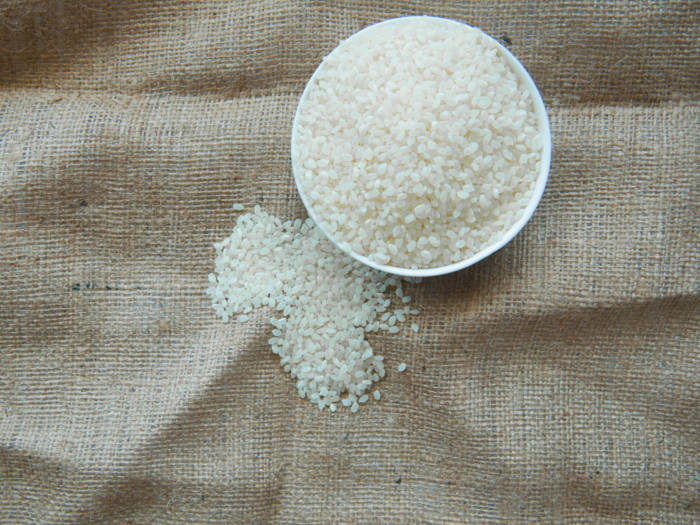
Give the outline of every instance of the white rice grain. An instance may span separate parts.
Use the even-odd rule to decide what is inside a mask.
[[[366,333],[380,329],[395,333],[410,312],[408,307],[392,308],[392,301],[402,305],[411,298],[391,289],[402,290],[403,281],[419,282],[419,279],[400,279],[369,268],[337,250],[311,221],[282,221],[258,209],[254,213],[241,214],[230,237],[216,244],[215,271],[208,275],[209,286],[206,291],[218,316],[225,322],[237,316],[238,322],[247,322],[254,308],[278,306],[269,320],[272,328],[268,343],[272,351],[279,356],[282,368],[295,380],[298,394],[317,405],[321,411],[328,406],[333,413],[340,406],[356,411],[358,404],[367,402],[373,385],[385,376],[383,357],[376,355],[365,337]]]
[[[323,220],[336,241],[377,262],[405,268],[435,268],[466,259],[497,240],[518,220],[529,201],[541,160],[542,137],[538,133],[533,101],[527,89],[494,42],[477,29],[430,17],[410,17],[371,27],[340,45],[322,64],[299,107],[293,161],[297,177],[314,213]]]

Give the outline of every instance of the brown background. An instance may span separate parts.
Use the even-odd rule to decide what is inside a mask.
[[[700,294],[698,149],[700,145],[700,8],[696,1],[499,2],[99,1],[0,0],[0,523],[695,523],[700,518]],[[371,23],[401,14],[443,15],[478,26],[508,42],[538,83],[550,112],[554,145],[550,182],[534,218],[512,244],[470,269],[410,287],[423,330],[375,337],[373,343],[390,367],[380,403],[367,403],[358,414],[322,412],[301,399],[266,344],[271,329],[262,310],[247,325],[221,324],[203,294],[215,254],[210,244],[230,233],[235,217],[231,204],[257,205],[285,219],[305,216],[291,177],[289,149],[291,123],[297,100],[316,65],[341,39]],[[394,372],[403,360],[409,370]]]

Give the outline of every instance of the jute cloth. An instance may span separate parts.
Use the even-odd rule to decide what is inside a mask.
[[[696,1],[496,2],[390,1],[74,1],[0,0],[0,524],[530,523],[697,523],[700,518],[700,314],[699,205],[700,7]],[[373,337],[375,351],[386,356],[388,376],[379,386],[384,397],[354,413],[321,411],[301,398],[268,347],[270,313],[261,309],[247,324],[221,323],[204,294],[214,257],[212,243],[229,235],[235,220],[234,201],[250,209],[256,204],[282,218],[305,217],[290,171],[290,129],[297,101],[315,66],[339,41],[373,22],[406,14],[437,14],[476,25],[508,44],[538,82],[550,113],[554,144],[551,177],[541,205],[524,231],[507,247],[470,269],[410,287],[422,331]]]

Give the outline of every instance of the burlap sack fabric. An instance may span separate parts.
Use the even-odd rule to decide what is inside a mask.
[[[178,1],[0,1],[0,523],[649,523],[696,523],[700,519],[699,198],[700,11],[697,2],[522,2]],[[296,395],[295,387],[267,346],[269,312],[259,311],[248,324],[221,323],[203,294],[214,255],[211,243],[229,234],[235,220],[234,201],[288,218],[305,216],[292,179],[289,152],[291,122],[299,96],[318,62],[342,39],[374,21],[422,12],[475,24],[508,43],[537,81],[550,111],[554,141],[553,167],[543,202],[524,231],[502,251],[466,271],[410,286],[422,330],[372,339],[389,368],[381,402],[365,404],[358,414],[322,412]],[[394,371],[405,360],[407,372]]]

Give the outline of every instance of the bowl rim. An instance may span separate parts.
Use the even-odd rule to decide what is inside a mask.
[[[413,15],[387,19],[365,27],[342,41],[321,61],[308,81],[297,105],[291,132],[291,155],[293,175],[298,192],[310,218],[323,233],[336,247],[356,260],[377,270],[406,277],[430,277],[448,274],[469,267],[491,255],[510,242],[523,229],[534,213],[541,200],[548,180],[551,162],[552,139],[550,123],[546,108],[540,92],[527,70],[508,48],[479,28],[452,19],[425,15]],[[532,196],[520,219],[509,228],[500,240],[466,259],[451,264],[433,268],[412,269],[380,264],[349,249],[343,248],[322,225],[317,215],[310,205],[302,188],[295,159],[297,131],[300,117],[300,110],[314,85],[328,58],[339,51],[344,44],[366,32],[375,29],[379,26],[400,23],[407,19],[425,18],[443,21],[464,27],[478,30],[495,45],[517,75],[525,84],[533,100],[539,131],[543,138],[543,145],[541,159],[541,168],[536,180]]]

